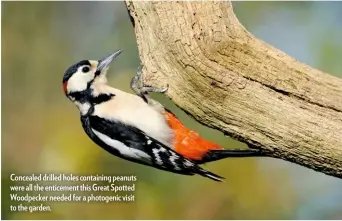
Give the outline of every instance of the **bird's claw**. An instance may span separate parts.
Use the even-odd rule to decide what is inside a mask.
[[[131,89],[134,90],[137,95],[142,96],[146,95],[151,92],[164,93],[168,90],[169,85],[168,84],[164,87],[160,88],[156,88],[149,86],[145,85],[144,86],[142,73],[143,65],[140,65],[137,70],[137,71],[136,75],[132,78],[131,83]]]

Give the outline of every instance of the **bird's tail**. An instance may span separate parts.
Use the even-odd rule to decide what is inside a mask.
[[[200,175],[206,177],[215,181],[222,182],[223,182],[225,178],[211,172],[203,169],[201,168],[199,168],[197,172]]]
[[[214,161],[226,158],[232,157],[236,158],[237,157],[257,157],[264,156],[264,155],[261,150],[255,149],[233,149],[227,150],[229,149],[224,149],[222,150],[211,150],[206,153],[201,160],[199,160],[195,161],[195,162],[200,164]]]
[[[226,158],[233,157],[247,157],[260,156],[264,156],[260,150],[252,149],[234,149],[230,150],[212,150],[208,151],[204,157],[200,160],[193,161],[197,164],[200,164],[214,161]],[[215,181],[222,182],[223,182],[224,179],[225,178],[211,172],[198,167],[198,169],[197,173],[202,176],[209,178]]]

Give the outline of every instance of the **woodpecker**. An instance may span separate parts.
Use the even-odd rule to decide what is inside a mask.
[[[185,127],[179,119],[170,111],[165,108],[158,102],[149,97],[147,93],[154,92],[165,93],[168,88],[155,88],[143,85],[141,66],[131,81],[130,85],[135,94],[128,93],[111,87],[107,84],[107,73],[110,63],[121,54],[122,50],[118,51],[100,60],[83,60],[73,65],[66,70],[63,79],[63,90],[65,94],[79,109],[81,122],[84,130],[91,140],[109,153],[127,160],[162,170],[185,175],[200,175],[216,181],[223,181],[224,178],[200,167],[201,164],[229,157],[238,157],[261,156],[261,151],[253,149],[246,149],[226,150],[216,144],[201,138],[198,133]]]

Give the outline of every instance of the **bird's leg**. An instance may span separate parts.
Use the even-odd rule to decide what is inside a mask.
[[[131,80],[130,86],[133,91],[135,91],[136,94],[144,99],[145,101],[146,102],[153,105],[161,105],[156,101],[150,98],[149,99],[148,93],[153,92],[161,93],[165,93],[167,91],[168,87],[158,88],[156,88],[149,86],[144,85],[143,80],[142,67],[144,66],[140,65],[138,69],[136,74]]]
[[[132,79],[130,85],[132,90],[134,90],[138,96],[141,96],[146,95],[150,92],[152,92],[163,93],[167,91],[168,87],[159,88],[155,88],[150,86],[144,85],[143,80],[142,67],[144,66],[140,65],[138,69],[136,74]]]

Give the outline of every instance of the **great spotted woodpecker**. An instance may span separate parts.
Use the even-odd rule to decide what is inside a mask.
[[[198,174],[220,182],[224,178],[201,168],[199,164],[217,160],[228,157],[261,156],[261,151],[252,149],[226,150],[219,146],[200,137],[198,133],[186,128],[173,114],[156,101],[148,97],[148,92],[166,92],[167,88],[156,88],[144,86],[142,82],[142,73],[140,68],[131,82],[131,88],[137,93],[135,95],[107,86],[107,79],[106,75],[109,65],[123,50],[120,50],[103,59],[99,60],[84,60],[77,63],[68,68],[63,77],[63,89],[65,94],[78,108],[80,112],[82,125],[87,135],[98,145],[110,153],[127,160],[180,174],[191,175]]]

